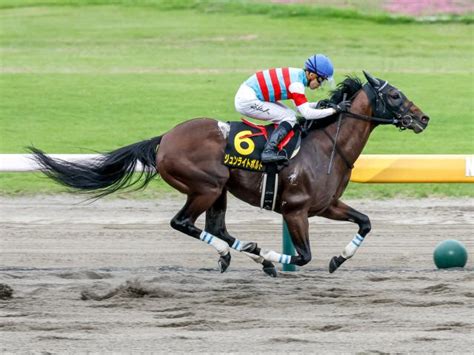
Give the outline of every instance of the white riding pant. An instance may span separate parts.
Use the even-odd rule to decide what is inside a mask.
[[[235,99],[235,107],[238,112],[245,116],[261,120],[270,121],[273,123],[279,124],[285,121],[294,126],[296,122],[296,112],[280,102],[268,102],[259,100],[254,90],[245,84],[242,84],[236,94]]]

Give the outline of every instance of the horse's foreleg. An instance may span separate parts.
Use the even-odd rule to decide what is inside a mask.
[[[206,214],[206,220],[205,231],[214,235],[226,242],[228,246],[238,251],[242,251],[243,242],[229,234],[226,227],[225,220],[225,216],[227,205],[227,194],[225,188],[221,195],[207,211]],[[270,276],[277,276],[277,272],[276,269],[272,263],[257,255],[244,252],[244,253],[256,262],[263,265],[263,271]],[[219,262],[221,272],[225,272],[230,264],[230,252],[226,255],[221,255]]]
[[[210,208],[216,199],[216,194],[205,194],[203,195],[194,195],[188,196],[188,199],[185,205],[171,221],[171,226],[175,229],[192,237],[201,240],[214,247],[220,255],[222,260],[225,260],[227,267],[230,262],[230,252],[228,244],[209,232],[197,228],[194,224],[196,220],[202,213]],[[222,266],[219,262],[222,272]]]
[[[300,210],[297,212],[287,213],[283,214],[286,223],[293,243],[298,255],[294,256],[291,256],[291,264],[302,266],[310,262],[312,258],[309,239],[309,231],[308,214],[306,210]]]
[[[358,232],[351,241],[344,249],[340,255],[332,258],[329,265],[329,272],[332,273],[340,267],[345,261],[353,256],[364,240],[364,239],[371,229],[371,225],[368,216],[357,211],[349,206],[338,200],[325,211],[321,216],[324,217],[335,220],[339,220],[350,221],[358,224],[359,228]]]

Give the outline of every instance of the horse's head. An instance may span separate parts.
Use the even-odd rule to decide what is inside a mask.
[[[368,82],[365,86],[365,90],[371,100],[374,116],[387,119],[393,119],[394,124],[401,129],[410,129],[417,133],[421,133],[427,126],[430,118],[423,112],[399,90],[385,81],[374,77],[363,70],[363,72]]]

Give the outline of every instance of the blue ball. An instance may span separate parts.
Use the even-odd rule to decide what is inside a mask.
[[[440,269],[451,268],[455,267],[462,268],[466,265],[468,257],[467,250],[463,244],[456,240],[451,239],[440,242],[436,247],[434,251],[433,257],[435,265]]]

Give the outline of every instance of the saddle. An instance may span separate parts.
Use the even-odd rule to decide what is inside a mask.
[[[262,172],[266,170],[264,165],[261,160],[261,154],[266,142],[277,125],[273,124],[265,125],[258,125],[243,119],[243,121],[229,122],[230,129],[225,149],[224,164],[232,168],[244,169],[245,170]],[[301,142],[301,130],[298,124],[295,126],[282,141],[278,146],[279,153],[290,159],[298,153]]]
[[[224,165],[234,168],[264,173],[262,181],[260,207],[269,210],[274,210],[278,191],[278,173],[288,162],[278,164],[274,163],[264,165],[261,160],[261,154],[268,139],[277,125],[273,124],[265,125],[256,125],[242,118],[242,122],[229,122],[230,129],[225,150],[224,161]],[[290,159],[298,153],[301,143],[301,127],[297,124],[287,135],[278,146],[279,153]]]

